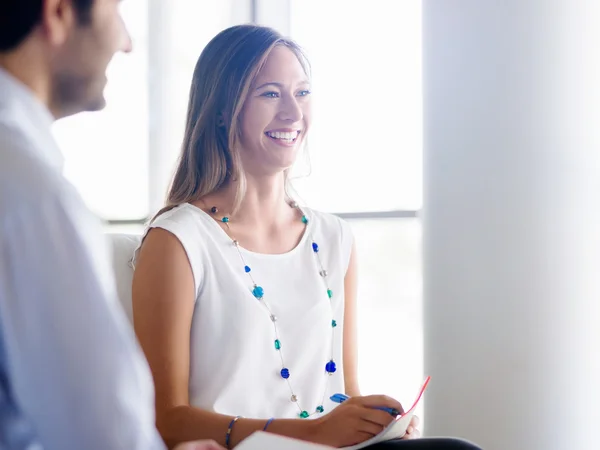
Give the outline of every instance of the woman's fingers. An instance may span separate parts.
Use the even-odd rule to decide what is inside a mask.
[[[360,404],[366,407],[375,408],[379,408],[383,407],[392,409],[396,410],[400,414],[404,412],[402,405],[396,400],[390,397],[383,395],[369,395],[371,396],[355,397],[349,400]]]
[[[415,428],[409,433],[407,428],[407,432],[403,438],[404,439],[406,440],[411,439],[416,439],[421,437],[421,434],[419,430]]]
[[[420,419],[418,416],[414,415],[411,419],[411,421],[410,425],[416,428],[418,427],[420,423]]]
[[[361,419],[368,421],[377,425],[382,428],[387,427],[395,418],[387,412],[377,409],[365,407],[361,414]]]

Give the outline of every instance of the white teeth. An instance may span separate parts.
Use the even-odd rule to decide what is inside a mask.
[[[292,141],[297,138],[297,137],[299,133],[298,131],[290,132],[281,132],[277,131],[275,132],[267,132],[266,134],[270,137],[272,138],[285,140]]]

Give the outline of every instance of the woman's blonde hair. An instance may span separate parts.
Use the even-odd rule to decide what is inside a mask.
[[[228,28],[216,35],[203,50],[197,62],[192,79],[183,144],[174,176],[167,196],[166,205],[155,217],[180,204],[196,201],[218,190],[232,180],[237,182],[232,214],[238,209],[245,193],[246,182],[239,152],[241,137],[240,116],[252,84],[273,48],[277,46],[285,46],[295,53],[306,73],[310,77],[309,64],[301,48],[294,42],[271,28],[253,25],[239,25]]]

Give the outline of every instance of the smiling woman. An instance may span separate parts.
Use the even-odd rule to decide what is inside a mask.
[[[352,233],[346,223],[335,216],[299,206],[286,192],[287,175],[310,129],[310,76],[305,58],[297,45],[269,28],[247,25],[229,28],[217,35],[202,52],[194,72],[181,157],[165,207],[152,222],[136,255],[133,291],[134,327],[153,371],[156,388],[157,423],[166,441],[174,443],[191,438],[211,438],[230,445],[268,424],[269,431],[337,446],[352,445],[376,434],[393,419],[390,415],[371,406],[401,409],[400,403],[385,396],[361,397],[356,374],[356,283]],[[329,397],[343,391],[355,398],[335,408]]]
[[[361,396],[357,378],[356,301],[356,259],[351,227],[339,217],[298,205],[286,190],[288,173],[310,129],[310,77],[304,57],[297,44],[269,28],[244,24],[224,30],[209,43],[200,56],[193,76],[183,148],[167,203],[151,223],[134,255],[133,312],[135,330],[154,375],[158,429],[170,445],[189,439],[212,438],[231,448],[258,429],[338,447],[353,445],[375,436],[394,419],[384,408],[402,410],[402,404],[385,395]],[[444,441],[412,445],[407,441],[403,448],[471,448],[446,445]],[[332,401],[338,392],[353,397],[339,406]],[[418,436],[415,419],[406,437]]]

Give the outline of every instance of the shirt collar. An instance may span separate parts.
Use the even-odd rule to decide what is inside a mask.
[[[5,70],[0,67],[0,109],[6,108],[11,112],[11,116],[16,119],[15,124],[25,133],[33,139],[38,145],[32,146],[38,157],[44,160],[53,167],[61,171],[64,166],[64,158],[50,130],[55,120],[48,107],[37,98],[32,90]]]

